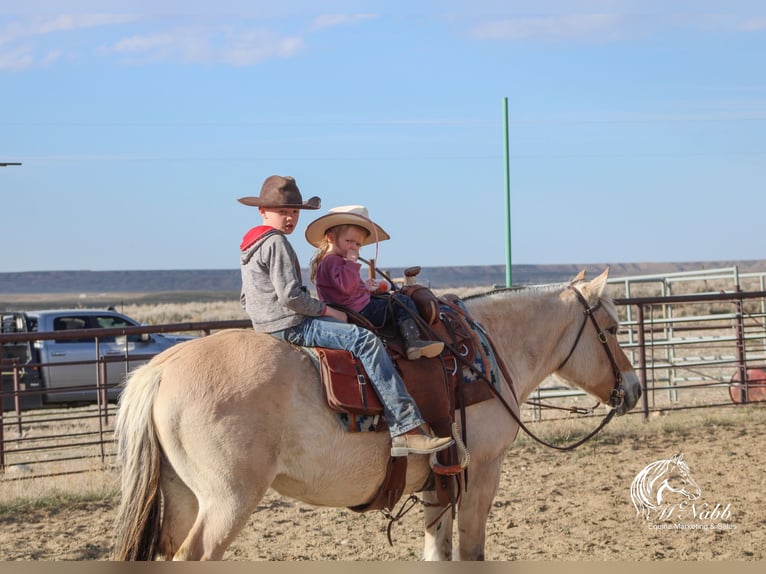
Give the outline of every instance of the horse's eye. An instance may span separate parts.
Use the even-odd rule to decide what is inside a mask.
[[[618,334],[619,330],[619,325],[614,325],[614,326],[607,328],[606,331],[612,335],[615,336]]]

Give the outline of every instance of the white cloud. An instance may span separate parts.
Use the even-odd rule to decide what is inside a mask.
[[[145,36],[133,36],[120,40],[112,47],[112,51],[119,53],[126,54],[138,53],[158,49],[156,48],[171,46],[174,42],[173,37],[167,34],[157,34]]]
[[[60,47],[43,48],[40,44],[55,42],[66,42],[70,34],[78,31],[122,24],[137,20],[136,16],[124,14],[65,14],[47,18],[31,17],[23,21],[11,22],[0,30],[0,45],[6,48],[0,55],[0,70],[20,70],[35,66],[45,66],[62,59],[66,50]]]
[[[246,33],[238,34],[219,50],[216,56],[218,61],[239,67],[248,66],[276,58],[288,58],[300,52],[304,46],[302,38],[296,36],[290,37],[279,37],[272,33],[258,30],[253,30]]]
[[[0,46],[11,42],[24,37],[24,33],[23,33],[22,28],[18,23],[12,22],[4,27],[3,29],[0,29]]]
[[[130,58],[132,62],[143,61],[182,61],[187,63],[222,64],[238,67],[251,66],[270,59],[290,57],[301,51],[304,45],[302,38],[295,36],[280,36],[270,31],[255,29],[241,30],[229,28],[210,29],[206,28],[179,28],[174,30],[156,34],[131,36],[120,40],[102,51],[113,52]]]
[[[175,28],[158,28],[166,19],[150,19],[128,14],[63,14],[44,17],[24,16],[0,28],[0,70],[20,70],[35,66],[45,66],[71,57],[76,49],[79,58],[84,51],[105,55],[118,55],[133,63],[160,61],[248,66],[270,59],[291,57],[304,49],[304,40],[298,35],[280,33],[270,30],[247,28],[247,23],[229,20],[226,24],[214,23],[206,19],[198,21],[197,25],[181,26],[174,20]],[[132,26],[127,34],[124,25],[102,33],[96,33],[102,28],[144,21],[142,27]],[[368,16],[360,15],[346,17],[346,22],[356,21]]]
[[[623,17],[610,14],[574,14],[570,15],[513,18],[486,23],[475,28],[473,32],[476,37],[484,39],[535,40],[555,41],[573,39],[585,39],[595,41],[611,41],[619,39],[623,34]]]
[[[8,51],[0,54],[0,70],[15,71],[21,70],[31,66],[34,61],[30,47],[22,47],[14,50]]]
[[[317,17],[313,23],[312,28],[316,29],[320,29],[356,23],[361,21],[379,18],[377,14],[325,14]]]
[[[62,52],[58,50],[52,50],[45,55],[41,60],[41,65],[46,66],[50,65],[61,59],[62,55]]]
[[[766,30],[766,16],[761,18],[754,18],[747,20],[742,23],[741,28],[746,31],[759,31]]]
[[[612,42],[649,34],[682,30],[706,33],[732,33],[766,31],[766,17],[759,15],[747,16],[743,14],[698,11],[676,12],[653,6],[635,6],[636,11],[608,13],[551,14],[512,17],[485,22],[474,27],[471,32],[476,38],[497,40],[554,42],[571,40],[597,42]],[[681,8],[673,3],[670,8]]]
[[[68,31],[121,24],[137,20],[137,16],[125,14],[65,14],[41,23],[35,31],[40,34],[44,34],[59,31]]]
[[[64,32],[108,26],[136,21],[137,17],[132,15],[122,14],[65,14],[50,18],[32,18],[26,23],[12,22],[0,31],[0,44],[13,42],[21,39],[46,35],[57,32]]]

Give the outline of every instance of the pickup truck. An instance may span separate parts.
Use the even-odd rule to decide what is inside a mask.
[[[13,389],[12,361],[21,365],[21,382],[24,389],[38,391],[24,397],[25,408],[65,403],[80,403],[97,402],[96,385],[99,374],[96,340],[94,336],[73,338],[51,338],[28,341],[3,342],[2,347],[2,372],[3,410],[13,408],[13,397],[7,394]],[[32,333],[63,332],[75,330],[120,328],[141,326],[136,320],[112,310],[65,309],[2,313],[0,333]],[[107,400],[117,400],[126,373],[153,356],[178,343],[195,337],[152,333],[121,335],[104,335],[98,337],[98,355],[106,358]]]

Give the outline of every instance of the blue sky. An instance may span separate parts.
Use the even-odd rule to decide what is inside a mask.
[[[324,204],[320,212],[304,212],[292,240],[304,266],[313,252],[302,236],[308,222],[334,205],[363,204],[393,239],[380,244],[377,258],[382,267],[505,264],[507,254],[502,98],[508,98],[512,262],[518,264],[576,263],[586,265],[631,262],[763,259],[766,230],[766,4],[760,1],[593,0],[589,1],[291,1],[23,1],[0,6],[0,162],[23,162],[22,167],[0,167],[1,228],[0,272],[41,270],[222,269],[238,267],[238,244],[245,231],[260,222],[257,210],[237,203],[238,196],[255,195],[270,174],[293,175],[305,197],[320,195]],[[366,247],[362,255],[375,257],[375,247]]]

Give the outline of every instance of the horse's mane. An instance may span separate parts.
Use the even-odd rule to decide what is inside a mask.
[[[498,287],[485,292],[476,293],[462,297],[464,301],[473,299],[477,299],[499,294],[506,294],[510,296],[523,296],[543,292],[552,292],[559,291],[567,287],[570,283],[555,283],[557,284],[530,285],[511,287]]]
[[[464,301],[476,300],[493,296],[494,295],[505,295],[511,297],[522,297],[555,293],[562,291],[570,286],[575,286],[580,283],[561,282],[563,283],[558,283],[495,288],[488,291],[473,294],[460,298]],[[606,290],[601,294],[600,300],[604,308],[611,317],[617,321],[619,317],[617,309],[611,296],[610,296]]]

